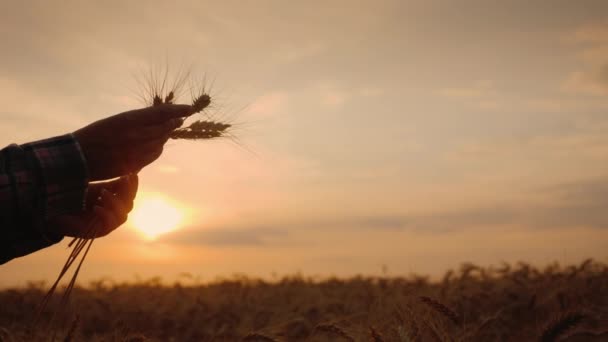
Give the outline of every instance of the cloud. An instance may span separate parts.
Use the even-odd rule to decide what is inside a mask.
[[[288,101],[288,93],[281,91],[274,91],[261,96],[256,99],[249,107],[249,112],[253,114],[266,117],[275,115],[285,111]]]
[[[327,48],[324,42],[317,41],[307,42],[303,43],[298,41],[299,42],[288,42],[278,47],[277,48],[275,54],[277,61],[282,62],[288,63],[292,63],[318,56],[324,52]]]
[[[441,96],[483,109],[495,109],[500,107],[498,100],[498,95],[491,80],[478,80],[468,86],[446,87],[438,90],[438,94]]]
[[[274,242],[283,246],[288,235],[288,232],[278,227],[252,227],[250,228],[225,228],[203,229],[186,229],[166,235],[162,240],[165,242],[180,244],[186,244],[203,245],[223,247],[228,246],[262,246],[270,244]]]
[[[562,90],[567,92],[589,94],[587,95],[603,96],[608,95],[608,23],[604,24],[587,25],[580,28],[566,37],[566,41],[576,45],[579,49],[578,58],[582,63],[582,68],[571,72],[562,84]]]
[[[335,81],[331,80],[324,80],[317,82],[313,90],[315,97],[318,97],[323,105],[334,108],[342,107],[345,103],[353,97],[354,90],[350,87],[346,86],[340,82]]]
[[[562,86],[563,91],[586,94],[598,96],[603,96],[608,95],[608,62],[607,64],[595,67],[589,68],[589,70],[572,72],[564,82]]]
[[[286,220],[282,222],[267,223],[263,225],[246,226],[248,225],[205,228],[199,228],[191,227],[165,235],[162,241],[170,243],[215,246],[283,246],[296,243],[295,236],[298,232],[314,230],[331,231],[341,230],[372,231],[398,231],[406,228],[407,219],[397,215],[350,217],[332,219],[302,220],[294,221]]]
[[[460,228],[501,225],[515,225],[535,229],[572,228],[579,228],[583,227],[601,229],[608,229],[608,216],[605,211],[608,206],[608,177],[560,184],[540,189],[531,189],[530,193],[541,193],[547,198],[544,202],[538,203],[494,204],[496,205],[449,213],[432,215],[413,219],[411,225],[420,228],[434,229],[441,228],[455,229]]]
[[[598,80],[603,84],[607,86],[608,86],[608,63],[602,65],[598,73]]]
[[[578,182],[566,183],[555,186],[550,190],[555,196],[558,202],[546,208],[542,208],[537,212],[529,212],[528,215],[538,226],[548,227],[577,227],[608,228],[608,215],[606,215],[606,209],[608,206],[608,179],[598,179]]]
[[[333,107],[337,107],[343,105],[347,99],[347,97],[346,93],[334,90],[329,90],[325,92],[324,92],[322,97],[323,101],[325,104]]]
[[[501,227],[514,227],[547,230],[564,228],[573,229],[583,228],[600,229],[608,229],[608,216],[605,211],[608,206],[608,177],[559,184],[535,189],[530,189],[530,193],[540,193],[545,199],[539,202],[488,203],[482,206],[459,210],[445,211],[439,210],[433,213],[404,215],[399,214],[340,217],[335,218],[285,221],[253,226],[227,227],[217,227],[210,229],[201,229],[191,228],[169,234],[162,239],[167,243],[201,245],[222,247],[233,246],[250,246],[279,247],[303,243],[300,239],[302,232],[361,232],[365,231],[378,233],[383,232],[412,231],[420,233],[439,234],[470,229],[491,229]]]
[[[408,225],[409,221],[407,218],[398,216],[378,216],[374,217],[361,218],[356,220],[350,223],[360,228],[376,230],[400,230],[406,228]]]
[[[348,102],[355,101],[364,98],[371,100],[372,99],[376,99],[386,94],[386,89],[378,85],[372,84],[357,85],[353,84],[348,84],[343,81],[339,81],[326,79],[319,79],[309,90],[310,94],[303,95],[309,99],[311,97],[318,99],[321,104],[332,109],[336,109],[345,106]]]
[[[566,36],[566,40],[577,43],[589,43],[593,44],[604,43],[608,43],[608,23],[596,23],[594,24],[588,24],[581,27]]]
[[[320,225],[320,229],[333,228],[338,229],[393,230],[413,230],[421,232],[437,233],[484,227],[491,229],[498,226],[516,226],[532,229],[583,228],[608,229],[608,216],[605,211],[608,206],[608,177],[559,184],[539,189],[530,189],[530,193],[540,193],[547,198],[542,203],[521,202],[517,203],[493,203],[471,208],[451,211],[442,211],[421,215],[398,215],[380,216],[345,220]]]
[[[548,179],[546,171],[549,167],[553,169],[550,176],[553,180],[568,179],[575,177],[585,177],[600,176],[597,172],[608,160],[608,137],[605,132],[608,127],[608,121],[602,113],[584,115],[587,107],[569,103],[568,108],[573,110],[564,114],[569,115],[577,109],[581,113],[571,119],[573,121],[556,127],[553,132],[538,132],[525,136],[492,137],[491,139],[473,139],[456,145],[446,153],[446,160],[453,167],[466,169],[467,174],[482,178],[490,176],[520,177],[525,174],[541,181]],[[478,169],[482,173],[475,173]],[[533,180],[528,177],[528,181]]]
[[[467,99],[485,97],[492,88],[492,82],[487,80],[480,80],[475,82],[471,86],[455,87],[442,88],[439,91],[440,94],[447,97],[457,99]]]
[[[386,91],[382,88],[378,86],[365,86],[361,88],[360,88],[358,92],[359,95],[365,97],[377,97],[384,94],[385,92]]]

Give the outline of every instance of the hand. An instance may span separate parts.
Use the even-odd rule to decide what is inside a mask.
[[[88,238],[105,236],[123,224],[127,220],[128,214],[133,209],[133,203],[138,187],[138,177],[135,173],[128,176],[124,176],[117,180],[101,183],[90,184],[88,189],[86,206],[86,210],[80,213],[73,215],[60,215],[48,221],[45,228],[47,232],[58,234],[64,236]],[[88,229],[92,227],[94,230],[94,234]]]
[[[192,114],[192,107],[188,105],[164,104],[121,113],[95,122],[74,132],[74,136],[82,148],[87,164],[91,181],[109,179],[132,173],[138,173],[141,169],[155,160],[161,155],[164,145],[167,141],[171,132],[183,124],[184,117]]]

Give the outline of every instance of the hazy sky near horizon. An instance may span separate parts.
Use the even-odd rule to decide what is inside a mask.
[[[608,1],[537,1],[220,1],[147,2],[143,1],[65,2],[26,1],[0,3],[0,100],[0,146],[21,143],[69,132],[100,118],[138,107],[136,75],[167,60],[172,67],[194,64],[194,74],[213,77],[220,113],[243,125],[235,132],[244,148],[227,140],[211,142],[170,142],[161,158],[141,173],[141,197],[161,194],[187,212],[187,220],[175,231],[146,242],[129,225],[95,243],[81,278],[133,279],[133,275],[173,277],[184,271],[207,279],[237,273],[265,276],[298,272],[320,275],[379,274],[385,264],[391,274],[438,274],[467,260],[484,265],[525,260],[540,264],[552,261],[575,262],[587,257],[608,260]],[[21,285],[28,279],[49,279],[56,275],[68,253],[63,243],[0,267],[0,285]]]

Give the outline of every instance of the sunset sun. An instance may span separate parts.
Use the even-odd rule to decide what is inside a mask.
[[[160,195],[147,195],[137,201],[133,210],[130,216],[130,220],[134,228],[144,237],[149,240],[154,240],[160,235],[177,229],[184,219],[184,213],[177,205]]]

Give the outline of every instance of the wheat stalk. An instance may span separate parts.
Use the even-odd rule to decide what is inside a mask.
[[[271,337],[262,334],[256,333],[250,333],[243,338],[242,341],[251,342],[277,342],[277,340]]]
[[[54,283],[48,291],[36,311],[35,318],[33,322],[33,328],[38,323],[43,311],[49,303],[59,283],[74,262],[75,262],[82,251],[88,243],[84,254],[80,260],[77,268],[64,292],[61,302],[63,308],[67,308],[68,301],[81,267],[95,238],[99,225],[100,221],[93,219],[85,231],[84,237],[78,238],[74,238],[67,247],[74,245],[72,251]],[[56,315],[56,311],[54,311],[49,322],[49,326],[51,325]]]
[[[77,328],[79,323],[79,316],[77,315],[71,325],[65,338],[64,337],[64,342],[71,342],[73,339]]]
[[[339,327],[333,324],[321,324],[316,326],[315,330],[319,332],[323,332],[328,334],[331,335],[338,336],[348,341],[350,341],[354,342],[356,340]]]
[[[542,342],[549,342],[556,341],[568,331],[579,325],[586,317],[584,314],[574,312],[574,313],[565,314],[559,318],[549,324],[544,330],[539,340]]]
[[[451,321],[457,325],[460,325],[461,320],[459,315],[445,305],[431,298],[424,296],[418,298],[424,303],[436,311],[440,313],[451,320]]]

